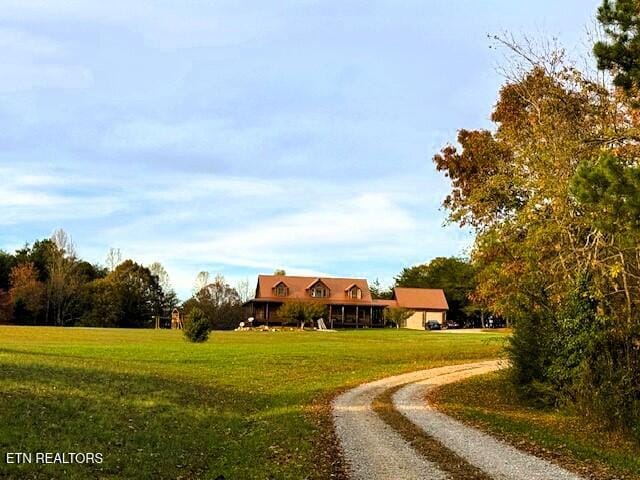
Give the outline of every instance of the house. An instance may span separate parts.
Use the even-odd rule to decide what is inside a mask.
[[[417,289],[395,288],[393,300],[381,300],[373,299],[366,279],[350,278],[312,277],[281,275],[259,275],[254,298],[245,304],[249,315],[254,318],[255,324],[273,325],[282,323],[277,314],[278,308],[284,303],[291,300],[306,301],[315,301],[326,305],[328,313],[324,323],[330,328],[349,327],[383,327],[385,323],[384,318],[384,308],[401,306],[415,312],[403,327],[424,329],[425,322],[432,319],[443,323],[446,319],[447,303],[442,290],[432,289]]]

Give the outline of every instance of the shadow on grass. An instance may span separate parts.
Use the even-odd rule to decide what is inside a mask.
[[[271,416],[259,415],[273,406],[283,406],[292,399],[279,395],[247,392],[237,388],[198,383],[198,379],[178,380],[161,374],[118,372],[103,369],[54,365],[46,363],[22,364],[0,361],[0,478],[214,478],[221,473],[230,478],[264,478],[295,467],[288,465],[302,463],[297,445],[287,445],[287,438],[304,435],[304,424],[297,408],[276,408]],[[5,452],[102,452],[105,461],[98,465],[6,465]]]

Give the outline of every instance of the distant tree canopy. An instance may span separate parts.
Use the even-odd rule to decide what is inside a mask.
[[[215,275],[213,282],[202,285],[194,295],[183,304],[183,311],[188,315],[192,310],[197,309],[201,310],[210,323],[210,328],[216,330],[223,330],[232,329],[238,327],[239,323],[246,320],[245,314],[240,296],[236,289],[230,286],[222,275]],[[196,285],[202,284],[205,277],[208,280],[210,276],[208,272],[200,272],[196,281]]]
[[[154,274],[151,270],[130,260],[120,262],[112,270],[77,258],[73,241],[63,230],[57,230],[50,239],[38,240],[31,246],[27,244],[12,254],[0,250],[0,322],[7,323],[50,325],[77,325],[123,327],[147,327],[154,324],[153,316],[169,318],[171,309],[178,303],[174,292],[170,288],[167,275],[161,265],[155,264],[154,269],[163,275]]]
[[[149,269],[130,260],[126,260],[105,277],[89,284],[88,299],[91,307],[83,318],[83,323],[95,324],[100,321],[100,316],[105,312],[111,312],[105,320],[109,323],[102,326],[131,327],[152,327],[154,317],[162,314],[162,302],[163,292],[159,284],[158,278],[152,274]]]
[[[448,317],[455,320],[472,323],[478,316],[477,311],[470,297],[476,287],[475,269],[468,260],[454,257],[437,257],[427,264],[419,265],[403,269],[395,279],[396,286],[401,287],[426,288],[440,288],[444,290],[449,306]]]
[[[371,294],[374,299],[391,299],[393,294],[392,289],[390,288],[383,288],[378,278],[376,278],[369,286]]]

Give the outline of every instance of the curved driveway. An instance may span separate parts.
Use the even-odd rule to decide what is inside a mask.
[[[497,360],[423,370],[389,377],[359,386],[337,397],[333,403],[333,417],[336,431],[351,480],[442,480],[451,478],[416,450],[391,427],[379,418],[372,408],[373,400],[387,390],[405,384],[393,397],[395,408],[427,434],[495,479],[524,480],[581,480],[577,476],[546,461],[518,450],[475,429],[462,424],[430,408],[425,401],[426,392],[435,386],[458,381],[471,376],[491,372],[501,367]]]

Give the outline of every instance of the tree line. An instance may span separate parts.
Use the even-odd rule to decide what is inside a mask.
[[[72,238],[62,230],[57,230],[50,238],[35,241],[32,245],[28,244],[12,253],[0,251],[0,323],[66,326],[133,327],[152,327],[157,317],[168,320],[171,311],[179,302],[170,285],[166,270],[158,262],[145,267],[129,259],[122,261],[118,250],[112,249],[109,253],[105,267],[79,259]]]
[[[605,36],[593,46],[599,72],[582,71],[569,61],[562,49],[532,47],[531,43],[495,38],[516,60],[505,69],[506,77],[491,115],[495,127],[490,130],[459,130],[456,145],[447,145],[433,158],[437,168],[450,178],[452,190],[444,202],[450,221],[471,227],[477,233],[471,256],[477,281],[472,297],[485,308],[514,322],[515,328],[509,349],[514,382],[521,392],[538,402],[575,407],[587,415],[627,428],[640,425],[640,162],[640,4],[636,0],[604,1],[597,14]]]

